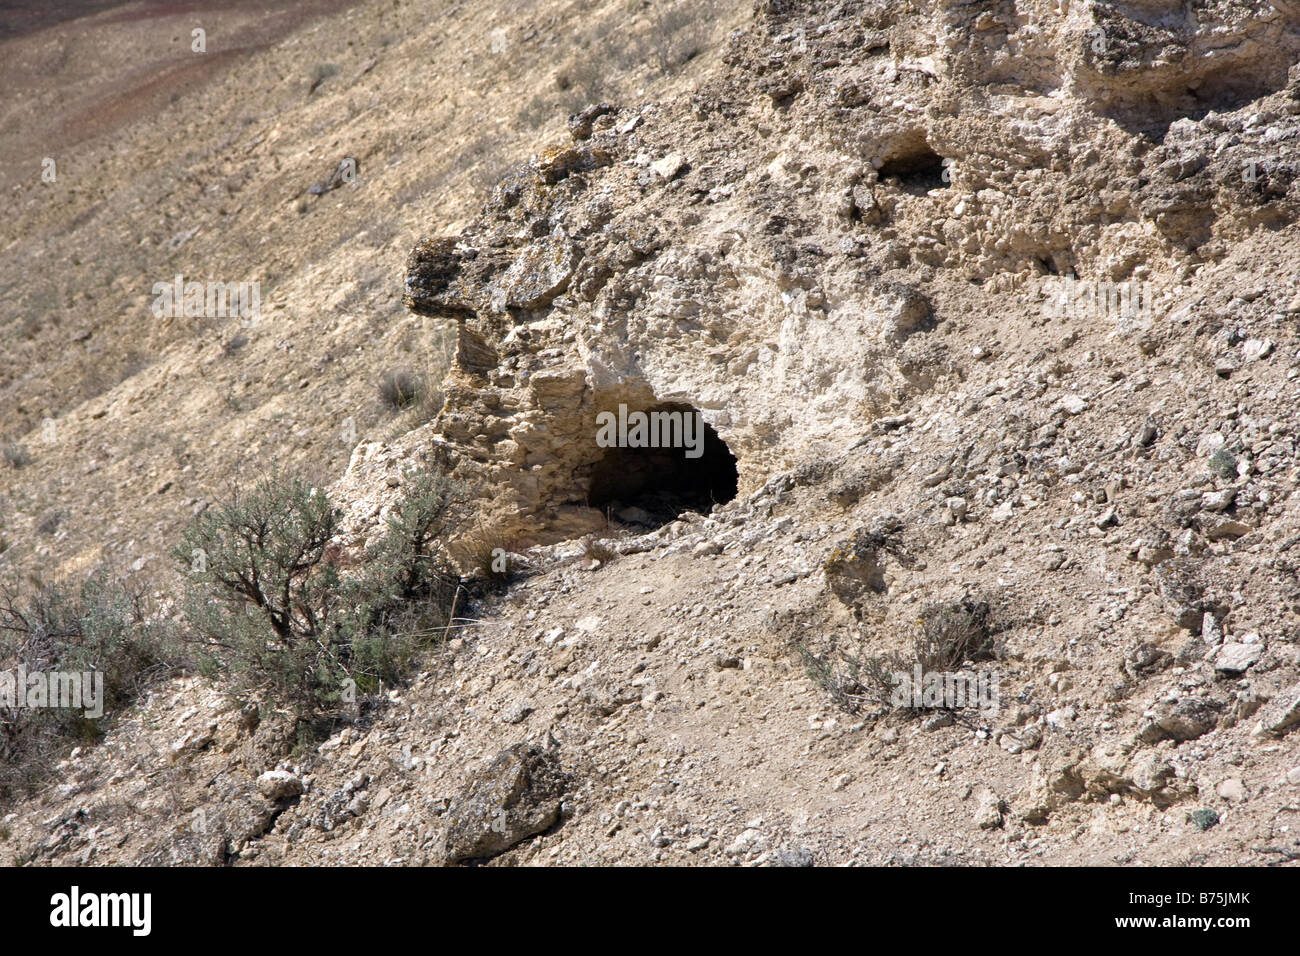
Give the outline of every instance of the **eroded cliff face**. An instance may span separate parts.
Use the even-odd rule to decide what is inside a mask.
[[[800,462],[844,452],[870,423],[963,373],[931,330],[974,312],[1033,318],[1056,277],[1151,283],[1159,315],[1169,314],[1194,271],[1253,229],[1276,227],[1293,219],[1300,86],[1288,81],[1287,67],[1300,49],[1300,11],[1280,6],[1260,15],[1253,4],[759,3],[751,29],[733,34],[725,68],[690,96],[639,106],[596,105],[570,121],[571,140],[537,154],[498,185],[480,215],[460,235],[425,238],[413,249],[407,266],[405,303],[417,313],[457,319],[460,344],[437,429],[458,472],[484,482],[506,533],[549,541],[600,527],[605,517],[590,506],[592,473],[605,454],[596,441],[597,414],[674,403],[698,409],[736,459],[741,494]]]

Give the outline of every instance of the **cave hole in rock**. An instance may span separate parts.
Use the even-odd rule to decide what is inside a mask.
[[[944,179],[945,159],[931,148],[924,138],[919,137],[903,144],[890,156],[886,157],[877,172],[878,181],[885,182],[892,178],[896,178],[901,189],[916,195],[923,195],[932,189],[949,187],[950,183]]]
[[[687,511],[708,513],[715,504],[723,504],[735,498],[738,487],[737,460],[715,430],[689,405],[665,404],[627,412],[626,444],[604,448],[602,457],[592,466],[587,502],[620,522],[654,529],[674,520]],[[673,436],[680,436],[679,445],[688,438],[693,448],[701,451],[697,457],[688,457],[686,447],[662,447],[673,443]],[[638,412],[644,414],[647,426],[638,436],[633,430]],[[693,422],[687,425],[686,416],[693,416]],[[646,447],[648,441],[661,447]]]

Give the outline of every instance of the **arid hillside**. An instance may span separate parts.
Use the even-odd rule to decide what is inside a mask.
[[[410,680],[377,688],[359,713],[306,740],[273,694],[237,692],[202,666],[152,683],[3,817],[3,849],[16,863],[393,864],[1291,864],[1300,858],[1300,468],[1300,184],[1300,10],[1291,4],[923,0],[575,3],[322,3],[293,23],[272,5],[233,4],[210,17],[207,54],[146,52],[203,24],[189,11],[125,18],[118,8],[0,40],[29,79],[6,113],[4,191],[14,199],[0,242],[7,464],[0,468],[0,573],[21,589],[107,567],[145,584],[168,618],[185,572],[167,557],[186,523],[256,476],[303,475],[343,510],[321,552],[346,575],[382,551],[416,466],[434,465],[466,489],[470,518],[446,542],[457,576],[456,604]],[[154,316],[153,285],[175,277],[261,284],[257,319]],[[702,426],[699,458],[603,442],[599,422],[631,413],[682,414]],[[914,666],[996,689],[980,709],[892,695]],[[77,45],[113,52],[96,71]]]
[[[31,466],[0,471],[0,521],[7,544],[0,561],[17,572],[53,575],[99,565],[156,562],[196,504],[222,493],[233,475],[289,467],[326,481],[340,474],[359,438],[398,434],[436,413],[437,385],[453,345],[436,322],[412,318],[401,306],[402,261],[430,218],[452,225],[472,214],[507,165],[554,138],[571,112],[602,98],[644,95],[687,82],[716,52],[736,13],[703,22],[632,3],[523,4],[501,13],[488,4],[335,4],[230,3],[200,14],[189,5],[132,4],[6,41],[6,96],[0,159],[8,212],[0,234],[0,292],[7,360],[0,372],[4,444],[21,447]],[[258,327],[231,319],[155,317],[153,286],[179,275],[188,280],[261,284]],[[380,379],[393,370],[429,379],[429,399],[396,420],[379,398]],[[344,188],[311,194],[348,157],[358,173]],[[195,27],[206,30],[206,53],[191,52]],[[54,183],[41,179],[45,158],[54,160]]]

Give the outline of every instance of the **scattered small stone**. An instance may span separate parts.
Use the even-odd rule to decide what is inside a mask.
[[[1063,730],[1077,718],[1077,711],[1071,704],[1065,707],[1056,709],[1046,714],[1044,719],[1048,726],[1058,730]]]
[[[1230,488],[1203,494],[1201,500],[1201,508],[1216,512],[1225,510],[1234,503],[1236,496],[1236,490]]]
[[[1058,407],[1071,416],[1075,416],[1080,414],[1088,408],[1088,404],[1086,400],[1079,395],[1071,393],[1066,395],[1057,403]]]
[[[1300,682],[1291,686],[1269,701],[1260,711],[1260,719],[1254,731],[1255,735],[1263,734],[1282,735],[1300,722]]]
[[[928,732],[951,726],[955,723],[955,718],[951,711],[945,710],[941,710],[936,713],[924,719],[922,723],[922,729]]]
[[[1266,339],[1250,338],[1242,345],[1242,353],[1243,361],[1248,362],[1256,361],[1266,357],[1273,351],[1274,343],[1270,340]]]
[[[977,798],[977,805],[974,814],[974,821],[980,829],[996,829],[1004,825],[1004,817],[1005,803],[997,794],[990,790],[982,789]]]
[[[507,724],[512,725],[518,724],[526,720],[529,715],[534,712],[534,708],[527,704],[520,704],[509,711],[502,717],[502,721]]]
[[[1217,788],[1217,792],[1220,798],[1230,802],[1240,803],[1246,799],[1247,794],[1241,778],[1229,778],[1221,781]]]
[[[1254,530],[1250,525],[1237,520],[1224,518],[1208,522],[1203,529],[1206,538],[1211,541],[1240,538]]]
[[[672,153],[651,164],[651,169],[658,175],[666,180],[672,180],[686,168],[687,164],[685,157],[677,153]]]
[[[257,786],[260,793],[269,799],[275,801],[290,799],[301,794],[303,790],[303,782],[297,775],[285,770],[271,770],[260,775],[257,780]]]
[[[1217,672],[1235,675],[1243,673],[1259,660],[1263,653],[1263,647],[1258,644],[1232,643],[1225,643],[1219,649],[1214,661],[1214,667]]]

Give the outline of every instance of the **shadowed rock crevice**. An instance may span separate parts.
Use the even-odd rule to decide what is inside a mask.
[[[734,498],[738,490],[737,460],[714,429],[690,405],[666,404],[644,410],[650,433],[639,437],[634,431],[636,411],[629,414],[628,447],[609,447],[591,469],[588,503],[629,523],[658,528],[686,511],[709,512],[715,504],[724,504]],[[692,447],[630,447],[640,441],[681,436]],[[670,432],[680,424],[681,432]]]
[[[930,190],[947,187],[949,183],[944,178],[945,160],[929,144],[922,135],[905,142],[894,154],[885,159],[878,171],[878,180],[884,183],[896,177],[899,187],[908,192],[922,195]]]

